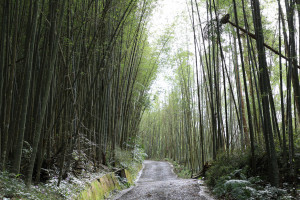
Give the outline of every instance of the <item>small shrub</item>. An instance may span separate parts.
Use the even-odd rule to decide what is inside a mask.
[[[243,200],[247,200],[251,198],[252,192],[252,191],[256,189],[254,189],[250,187],[241,186],[243,187],[237,187],[233,189],[230,193],[233,199]]]
[[[228,190],[229,191],[234,189],[243,187],[251,185],[250,184],[250,182],[245,180],[237,180],[234,179],[226,181],[224,185],[226,190]]]
[[[121,167],[122,168],[129,168],[131,164],[133,159],[130,151],[124,150],[123,150],[120,148],[116,148],[115,153],[115,159],[117,166]]]
[[[256,161],[260,168],[258,174],[262,176],[251,176],[252,173],[249,167],[251,160],[250,151],[243,152],[237,151],[228,157],[228,155],[224,154],[220,154],[206,173],[206,182],[212,189],[214,194],[218,197],[223,199],[238,200],[266,200],[277,199],[281,200],[288,199],[294,199],[288,195],[286,190],[285,190],[270,186],[265,184],[264,179],[265,173],[262,173],[265,171],[267,162],[265,162],[265,153],[261,149],[257,149],[257,159]]]
[[[229,174],[234,168],[230,166],[224,166],[214,165],[207,171],[206,176],[206,181],[209,186],[214,187],[217,183],[218,179],[221,177],[223,177]]]
[[[174,173],[177,174],[178,177],[183,178],[190,178],[192,174],[191,170],[190,170],[183,165],[179,164],[178,162],[174,161],[171,159],[165,158],[165,160],[171,163],[172,163],[172,164],[174,168]]]
[[[136,144],[133,150],[132,149],[132,153],[134,161],[139,162],[137,163],[142,163],[148,155],[145,152],[143,148],[141,148],[141,146],[137,144]]]

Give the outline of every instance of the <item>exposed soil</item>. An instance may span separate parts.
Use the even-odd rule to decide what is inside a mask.
[[[206,191],[207,190],[203,184],[197,180],[193,179],[183,179],[177,178],[176,174],[174,174],[172,167],[168,162],[150,161],[148,160],[144,162],[144,167],[141,175],[139,179],[136,184],[136,186],[121,192],[118,196],[113,199],[118,200],[144,200],[148,199],[157,200],[193,200],[214,200]]]

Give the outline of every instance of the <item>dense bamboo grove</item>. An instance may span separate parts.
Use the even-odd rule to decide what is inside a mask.
[[[0,16],[1,24],[0,33],[1,37],[0,48],[1,55],[0,72],[0,129],[1,133],[0,140],[1,169],[24,175],[28,185],[34,180],[38,182],[48,177],[40,177],[46,174],[46,170],[53,170],[59,177],[59,182],[68,173],[80,168],[89,168],[96,169],[103,165],[115,165],[115,148],[128,149],[126,144],[135,140],[142,114],[148,102],[148,92],[150,84],[155,77],[157,69],[157,59],[158,53],[148,45],[146,25],[152,8],[151,2],[147,0],[68,0],[64,1],[54,0],[1,0]]]
[[[300,86],[299,80],[300,58],[300,0],[271,0],[274,18],[270,21],[262,10],[263,0],[186,0],[188,24],[184,45],[175,47],[171,27],[153,44],[149,44],[147,25],[156,0],[0,0],[0,170],[12,172],[25,179],[27,184],[49,179],[49,175],[58,177],[58,184],[71,173],[84,169],[90,171],[119,165],[116,155],[119,150],[132,150],[140,141],[150,158],[170,158],[183,164],[194,173],[201,171],[206,163],[214,161],[223,153],[229,158],[236,152],[250,153],[249,166],[254,175],[260,172],[258,158],[265,155],[269,180],[274,186],[278,186],[282,178],[295,183],[298,171],[294,160],[299,152]],[[156,94],[152,97],[150,88],[157,75],[158,67],[172,66],[172,89],[165,95]],[[280,168],[286,174],[282,177],[279,172]]]
[[[279,164],[285,169],[287,181],[295,181],[296,174],[299,170],[295,168],[295,152],[299,150],[299,116],[300,112],[299,85],[299,34],[300,2],[292,0],[280,1],[273,1],[273,11],[276,17],[271,21],[277,25],[270,26],[268,21],[262,13],[262,1],[254,0],[249,1],[241,0],[208,0],[204,1],[190,0],[187,3],[191,28],[193,35],[194,48],[184,52],[174,54],[176,75],[172,83],[172,89],[163,100],[156,99],[154,106],[145,113],[141,125],[141,137],[148,155],[154,158],[169,158],[184,164],[195,173],[200,171],[206,163],[215,160],[218,154],[226,153],[229,159],[232,152],[238,150],[251,155],[251,169],[254,175],[258,167],[257,155],[265,152],[268,165],[269,181],[277,187],[279,183]],[[190,58],[193,53],[194,59]]]

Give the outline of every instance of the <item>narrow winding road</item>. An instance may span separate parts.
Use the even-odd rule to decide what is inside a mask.
[[[144,162],[144,167],[141,175],[135,187],[129,189],[121,192],[114,200],[176,200],[213,200],[206,191],[207,190],[202,183],[197,180],[191,179],[181,179],[176,176],[173,171],[172,166],[167,162],[151,161],[148,160]]]

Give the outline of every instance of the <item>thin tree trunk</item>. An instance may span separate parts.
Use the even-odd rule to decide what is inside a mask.
[[[28,20],[28,29],[27,38],[25,46],[26,46],[25,51],[26,58],[25,61],[25,67],[26,71],[24,83],[23,95],[23,99],[21,112],[21,116],[19,126],[20,133],[19,133],[17,141],[16,148],[14,152],[14,156],[13,167],[12,169],[14,173],[19,173],[20,169],[21,160],[23,145],[25,129],[26,129],[27,113],[29,98],[31,85],[31,81],[33,64],[33,56],[35,48],[37,28],[37,22],[39,15],[39,0],[35,0],[34,4],[32,0],[31,3],[33,6],[33,10],[32,9],[33,16],[32,20]]]
[[[34,132],[33,151],[30,160],[28,171],[26,175],[26,185],[30,185],[31,183],[33,171],[36,155],[38,150],[38,146],[40,139],[41,132],[43,124],[45,117],[46,109],[49,97],[51,86],[52,78],[55,68],[55,64],[57,56],[60,31],[62,20],[63,15],[64,11],[65,1],[61,4],[60,10],[59,17],[56,23],[56,19],[52,19],[51,25],[50,42],[50,57],[48,73],[46,77],[45,84],[45,89],[44,93],[42,97],[42,101],[40,117],[37,122],[37,127],[35,133]],[[55,9],[57,5],[51,5],[55,7],[52,8],[54,13],[53,14],[55,13],[56,9]],[[52,4],[58,4],[58,2],[54,3]],[[56,25],[57,22],[57,27]]]
[[[250,133],[251,154],[252,156],[252,168],[254,171],[255,173],[255,155],[254,150],[255,152],[254,145],[254,138],[252,120],[251,111],[249,98],[248,94],[248,90],[246,78],[244,62],[243,55],[242,46],[240,37],[239,33],[238,35],[239,30],[238,28],[236,29],[237,33],[238,39],[240,51],[242,67],[243,76],[245,92],[246,97],[246,101],[248,117],[248,121]],[[237,13],[236,4],[235,0],[233,0],[235,17],[235,21],[238,27],[238,25],[238,18]],[[245,19],[244,2],[243,0],[242,0],[244,16]]]
[[[277,160],[271,124],[271,120],[269,110],[268,87],[269,83],[267,83],[268,79],[267,77],[268,75],[266,58],[264,46],[264,39],[261,20],[259,0],[252,0],[253,18],[255,29],[255,33],[257,38],[256,42],[257,44],[258,56],[260,72],[260,87],[262,95],[262,99],[264,122],[264,130],[266,147],[269,142],[269,166],[270,164],[269,178],[273,186],[279,186],[279,174]]]
[[[282,146],[283,156],[283,163],[287,163],[287,151],[286,142],[286,138],[285,131],[286,133],[285,120],[284,103],[283,88],[282,71],[282,60],[280,55],[279,58],[280,76],[280,91],[281,109],[281,115],[282,121],[281,119],[282,131],[282,138],[283,142]],[[279,35],[279,51],[281,55],[281,47],[282,43],[281,36],[281,15],[282,15],[280,6],[280,1],[278,0],[278,11],[279,15],[278,19]]]

